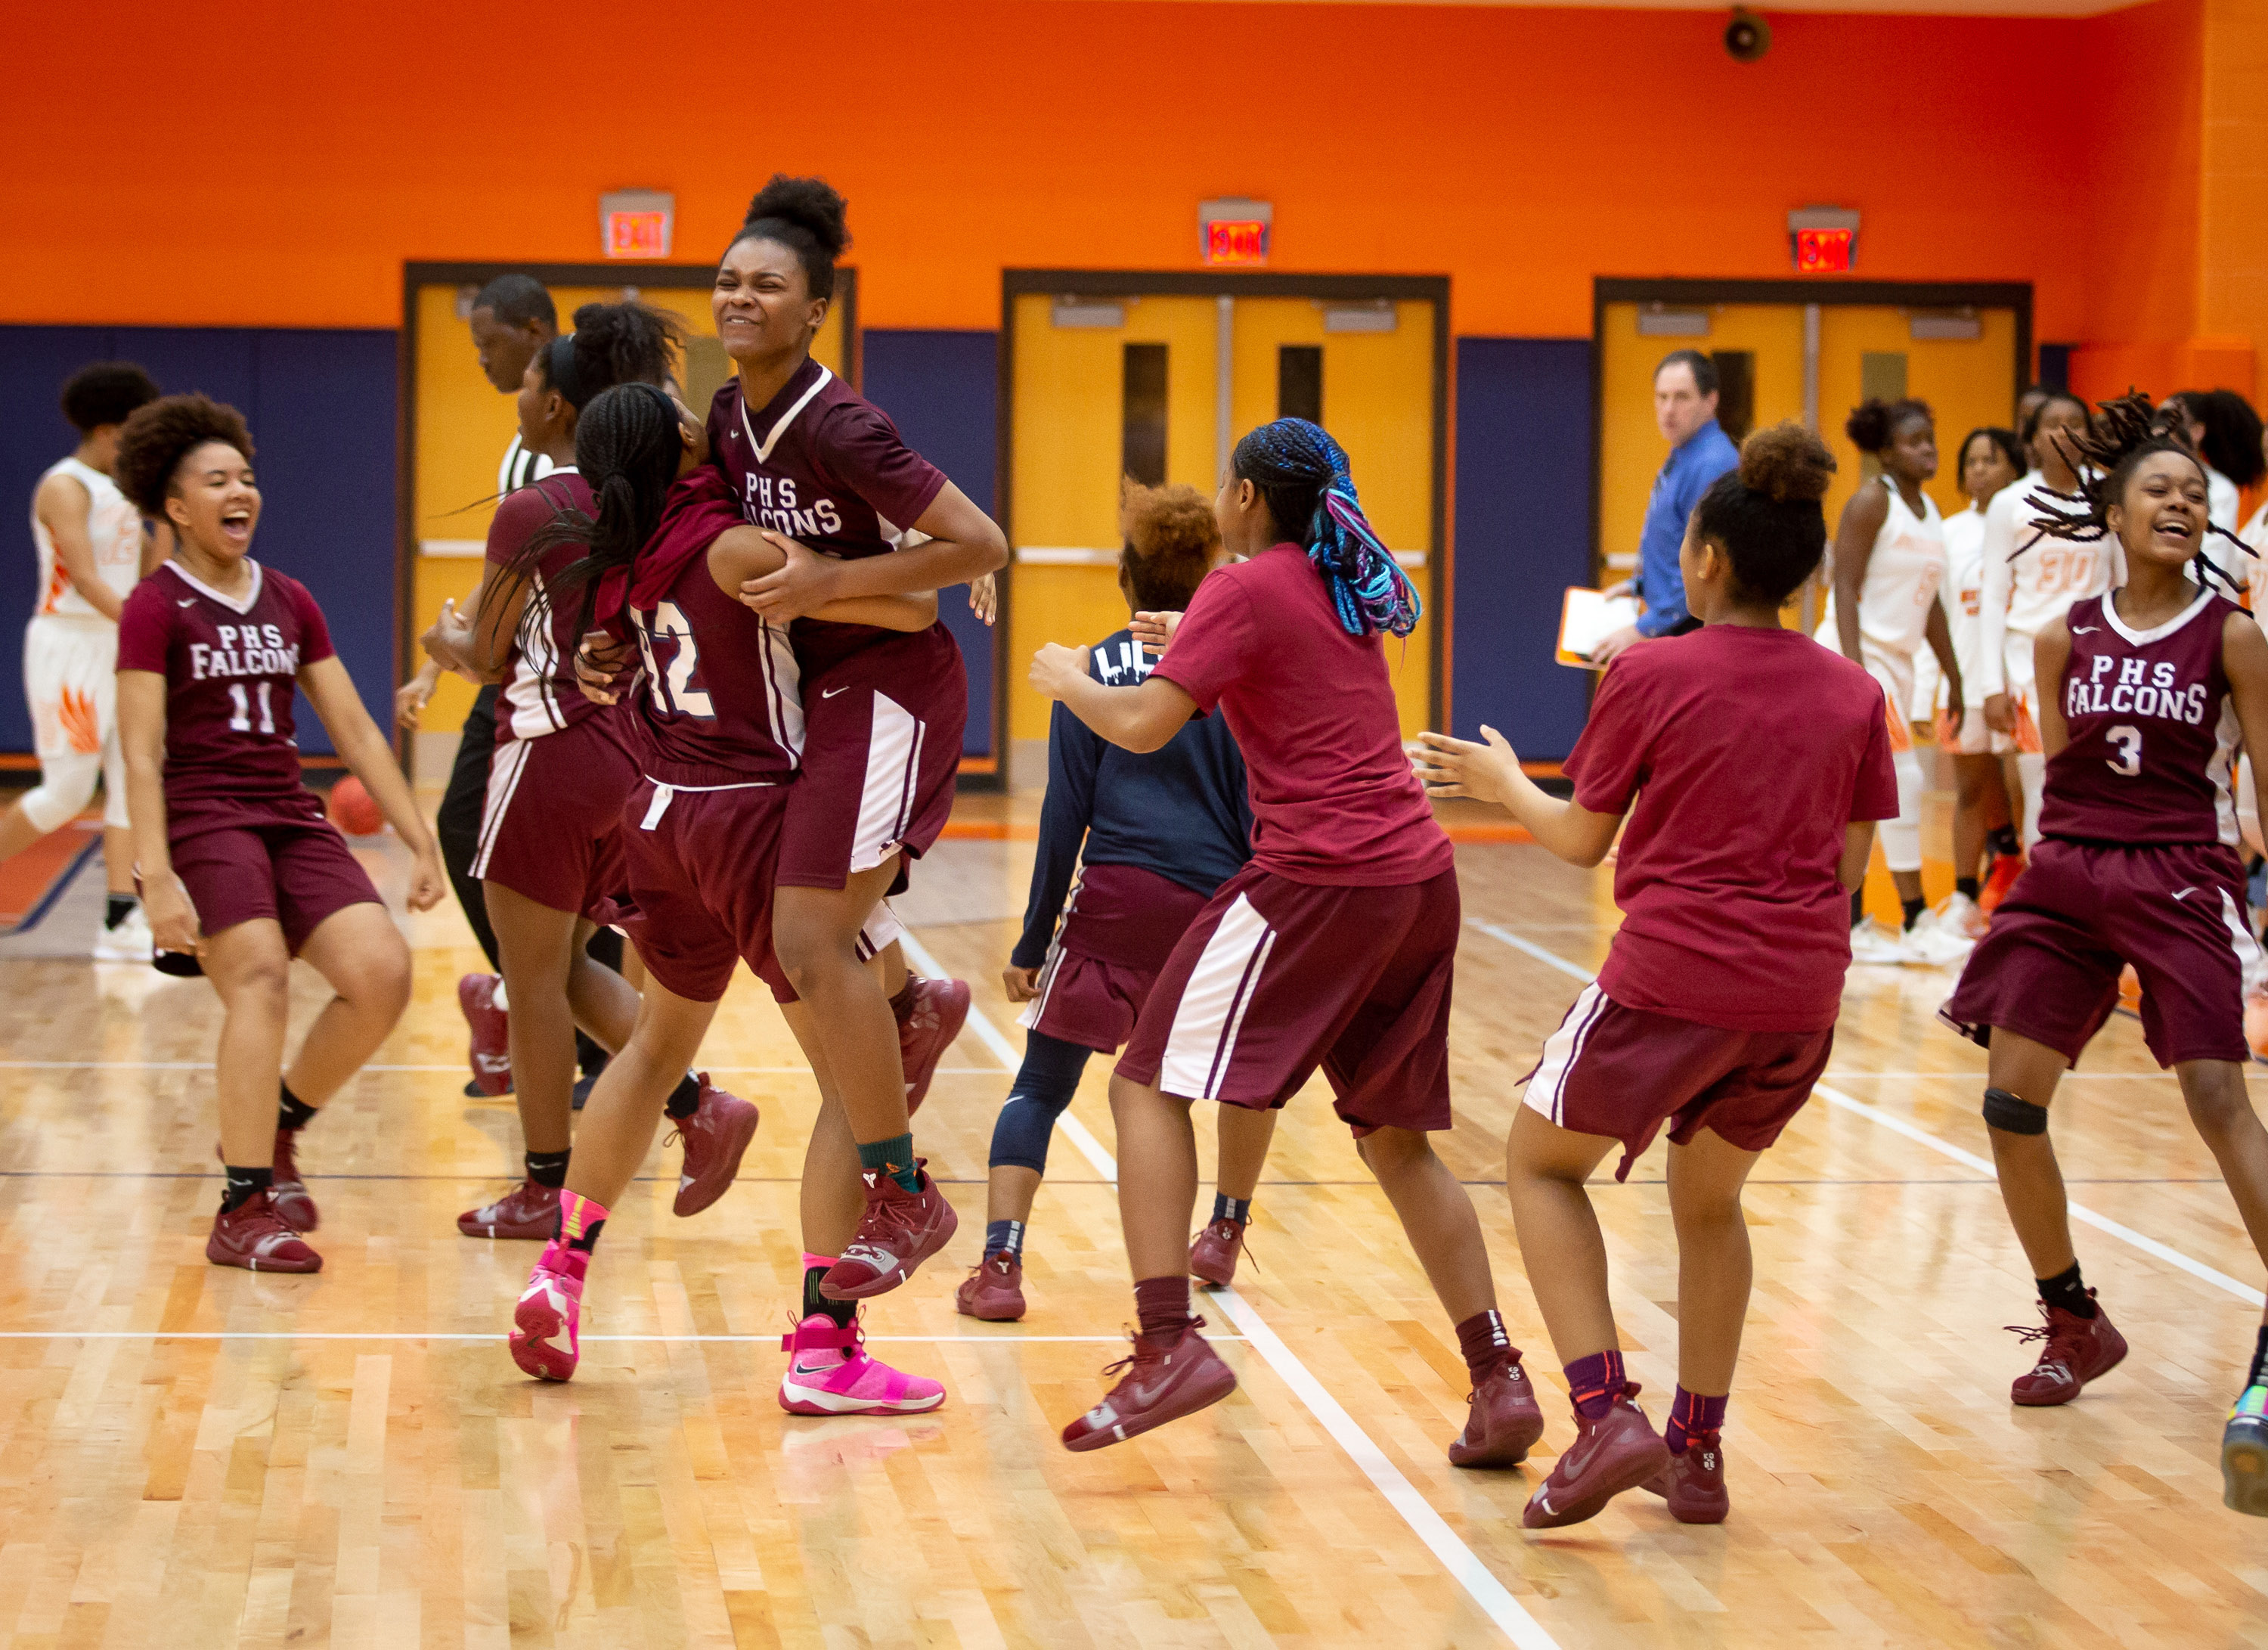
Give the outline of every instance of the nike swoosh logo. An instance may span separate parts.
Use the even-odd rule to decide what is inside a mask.
[[[195,605],[195,599],[184,599],[177,600],[177,607],[187,608]]]
[[[2073,626],[2070,633],[2075,635],[2096,634],[2099,627],[2080,627]]]
[[[2185,899],[2188,895],[2197,891],[2196,888],[2192,886],[2176,892],[2172,896],[2175,901],[2179,902]]]
[[[823,699],[830,699],[843,692],[848,690],[847,686],[822,691],[820,696]]]

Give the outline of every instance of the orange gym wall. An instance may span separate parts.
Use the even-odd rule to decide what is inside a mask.
[[[0,219],[0,320],[394,326],[404,259],[591,259],[601,189],[644,184],[677,192],[681,254],[698,262],[721,244],[756,182],[774,168],[823,171],[851,198],[865,325],[981,328],[998,325],[1002,266],[1189,267],[1201,197],[1248,193],[1276,203],[1279,269],[1450,273],[1459,334],[1586,335],[1594,274],[1786,275],[1786,210],[1815,201],[1861,206],[1863,277],[2033,280],[2036,336],[2110,344],[2188,339],[2197,326],[2196,62],[2205,10],[2261,0],[2164,0],[2088,21],[1778,14],[1767,60],[1738,66],[1719,48],[1722,12],[1461,6],[1114,4],[1101,0],[841,0],[828,7],[549,4],[529,29],[504,12],[419,0],[363,8],[129,4],[18,13],[0,130],[11,162],[11,210]],[[784,73],[760,73],[775,50],[793,54]]]

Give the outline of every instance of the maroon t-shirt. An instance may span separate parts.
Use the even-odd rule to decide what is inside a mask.
[[[1253,815],[1253,863],[1295,882],[1326,886],[1401,886],[1424,881],[1453,867],[1454,852],[1402,748],[1398,713],[1380,634],[1355,637],[1342,627],[1322,578],[1300,547],[1285,543],[1210,574],[1199,586],[1168,650],[1150,673],[1177,683],[1208,713],[1218,705],[1245,757]]]
[[[644,772],[662,783],[702,788],[792,779],[799,765],[804,733],[797,655],[784,628],[769,623],[718,587],[709,569],[706,549],[723,531],[742,525],[730,501],[719,497],[712,477],[693,477],[677,483],[653,537],[640,551],[628,608],[644,665],[635,703],[645,732]]]
[[[706,428],[713,461],[726,477],[745,521],[794,539],[814,551],[853,560],[895,550],[946,485],[945,475],[907,446],[887,417],[816,361],[807,361],[766,407],[753,411],[745,406],[738,378],[729,379],[715,396]],[[814,675],[875,641],[902,633],[874,627],[798,619],[792,630],[806,674]]]
[[[585,554],[581,547],[569,542],[549,550],[534,570],[518,630],[511,645],[496,718],[497,741],[539,737],[563,729],[608,710],[585,698],[575,687],[571,668],[585,593],[578,587],[555,607],[548,597],[549,585]],[[595,514],[595,497],[573,467],[566,467],[508,495],[497,506],[487,539],[486,561],[509,568],[537,532],[564,511]]]
[[[2239,837],[2232,783],[2242,735],[2222,663],[2223,637],[2229,615],[2242,610],[2217,593],[2201,591],[2179,615],[2148,631],[2136,631],[2121,621],[2110,596],[2091,597],[2074,603],[2065,617],[2072,645],[2059,693],[2069,742],[2048,762],[2042,794],[2041,832],[2045,836],[2116,845],[2237,843]]]
[[[294,734],[294,693],[299,669],[335,654],[324,616],[306,588],[291,578],[247,560],[252,584],[240,600],[222,595],[169,560],[136,587],[124,604],[119,628],[118,668],[163,674],[168,684],[164,786],[171,837],[177,840],[206,829],[321,817],[321,802],[304,784]]]
[[[1679,637],[1648,642],[1619,656],[1601,681],[1586,729],[1565,766],[1577,806],[1601,814],[1630,811],[1616,866],[1615,896],[1624,915],[1599,982],[1620,1005],[1736,1030],[1804,1032],[1833,1026],[1849,961],[1850,900],[1837,876],[1847,823],[1896,816],[1898,807],[1882,690],[1867,671],[1795,630],[1713,624]]]

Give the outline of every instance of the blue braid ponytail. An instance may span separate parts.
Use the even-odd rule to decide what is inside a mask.
[[[1344,629],[1355,637],[1379,631],[1406,638],[1423,613],[1418,592],[1363,514],[1344,451],[1322,428],[1305,419],[1285,418],[1255,429],[1240,441],[1232,460],[1232,472],[1258,488],[1281,530],[1299,533],[1310,560],[1322,577]]]

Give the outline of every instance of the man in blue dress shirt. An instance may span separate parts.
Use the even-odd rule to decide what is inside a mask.
[[[1655,371],[1653,396],[1657,425],[1673,448],[1654,484],[1642,530],[1638,575],[1608,591],[1610,595],[1637,595],[1645,608],[1635,623],[1609,635],[1593,653],[1594,664],[1602,668],[1631,644],[1695,628],[1686,607],[1679,554],[1690,513],[1715,479],[1738,466],[1738,449],[1717,424],[1719,379],[1713,361],[1700,350],[1679,350],[1666,357]]]

